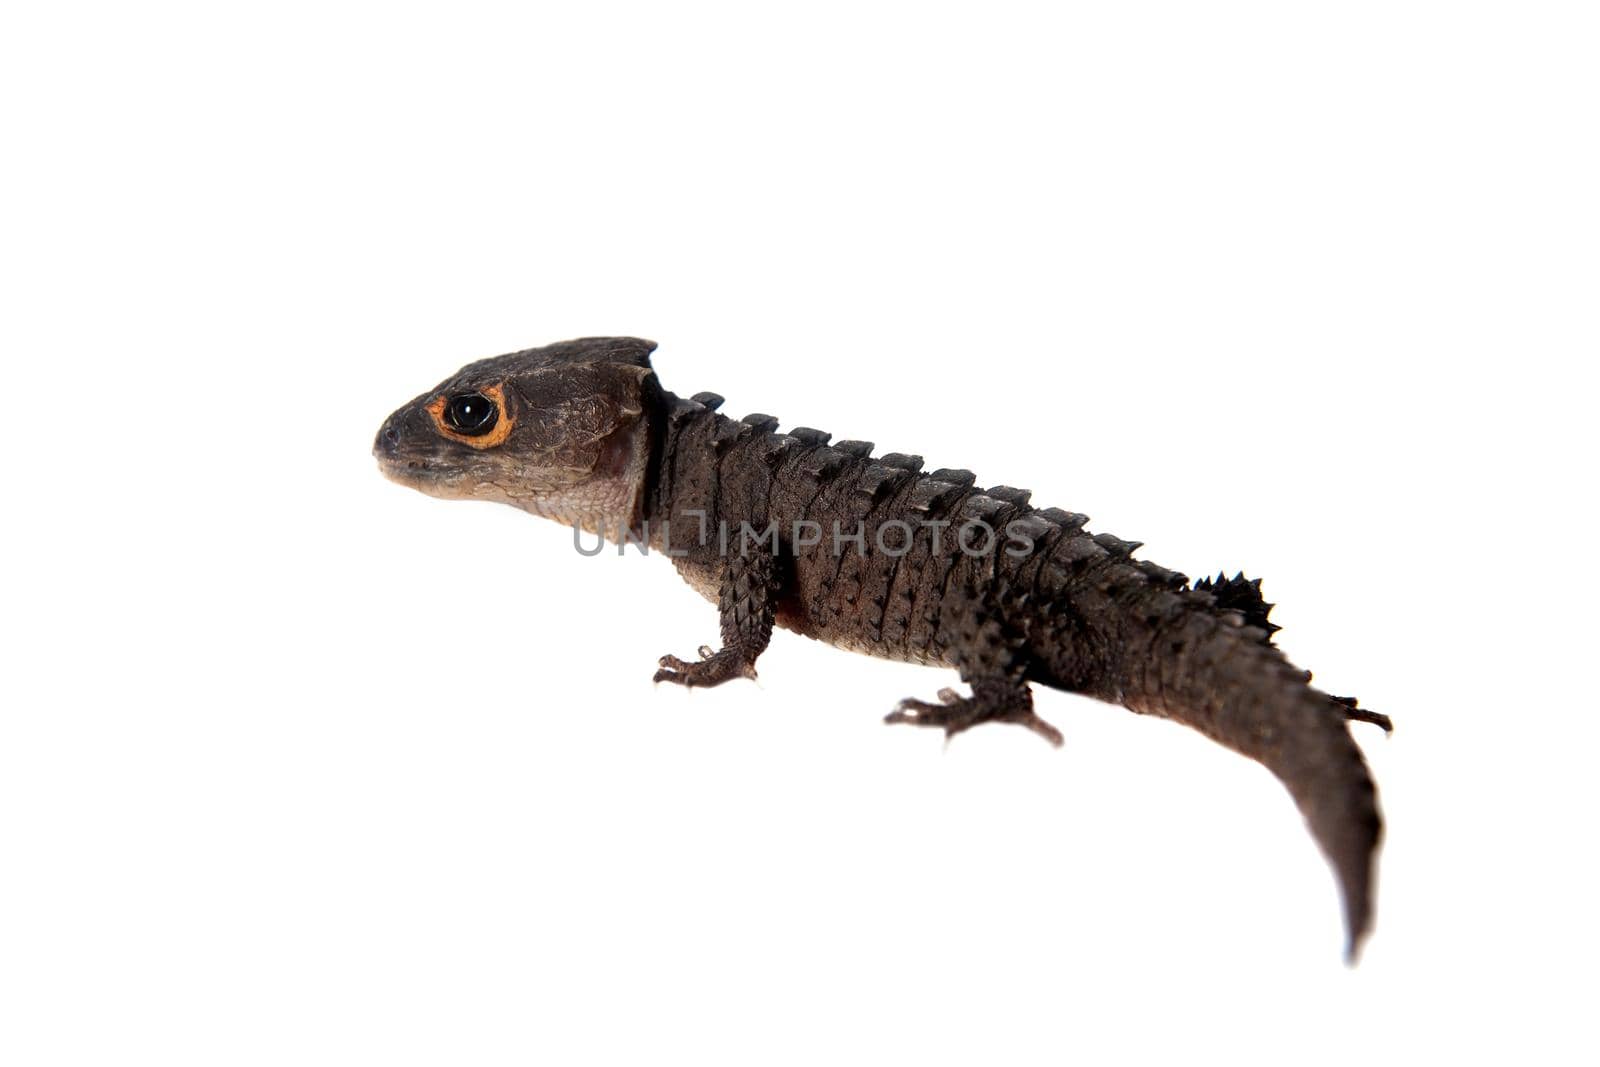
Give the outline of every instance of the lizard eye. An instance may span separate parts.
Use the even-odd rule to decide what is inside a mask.
[[[445,405],[445,421],[450,428],[463,435],[474,436],[485,434],[494,428],[499,416],[498,408],[494,401],[480,393],[475,392],[452,396]]]

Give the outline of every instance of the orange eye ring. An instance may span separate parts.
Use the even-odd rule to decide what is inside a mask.
[[[497,385],[480,389],[481,394],[495,405],[497,417],[492,429],[486,433],[474,435],[465,434],[451,427],[446,420],[446,409],[450,399],[448,395],[441,395],[428,404],[426,408],[437,430],[442,436],[477,449],[486,449],[500,445],[507,439],[514,425],[514,420],[505,403],[503,386]]]

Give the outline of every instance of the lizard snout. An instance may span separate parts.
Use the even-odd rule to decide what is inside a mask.
[[[392,414],[384,423],[376,436],[373,449],[373,454],[380,459],[392,459],[398,457],[401,440],[401,432],[396,418]]]

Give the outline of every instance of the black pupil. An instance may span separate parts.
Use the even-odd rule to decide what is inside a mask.
[[[493,401],[479,393],[457,395],[449,400],[446,412],[447,419],[452,428],[464,434],[473,435],[489,432],[497,418],[497,410]]]

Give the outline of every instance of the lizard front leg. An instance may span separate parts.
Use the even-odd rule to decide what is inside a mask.
[[[768,646],[773,628],[776,587],[776,561],[769,552],[724,557],[720,579],[719,604],[720,625],[723,647],[715,651],[708,646],[701,646],[699,661],[686,661],[672,655],[662,656],[654,682],[669,681],[689,687],[714,686],[735,678],[756,678],[755,661]]]
[[[948,738],[984,722],[1006,722],[1024,726],[1056,746],[1062,745],[1062,734],[1033,711],[1032,692],[1024,678],[1027,664],[1024,643],[1008,630],[983,599],[964,591],[954,594],[941,613],[940,638],[948,657],[972,691],[966,698],[949,688],[938,691],[938,704],[907,698],[884,721],[942,728]]]

